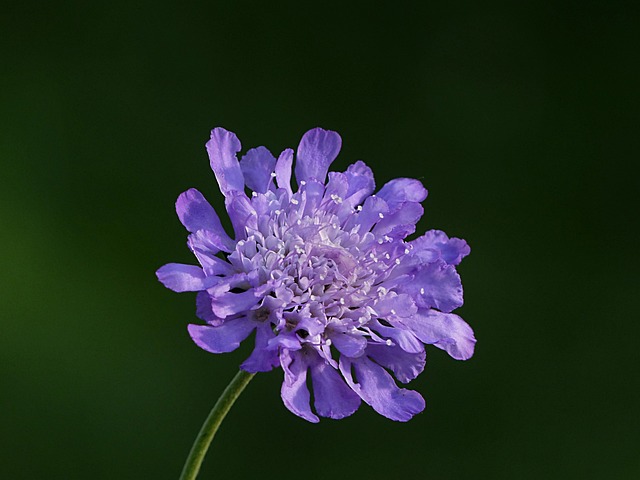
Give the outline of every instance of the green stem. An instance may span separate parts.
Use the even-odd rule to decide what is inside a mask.
[[[202,463],[212,440],[224,418],[246,386],[255,374],[240,370],[229,384],[217,401],[203,425],[193,445],[180,476],[180,480],[192,480],[196,479]]]

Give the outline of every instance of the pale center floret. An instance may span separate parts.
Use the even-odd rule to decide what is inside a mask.
[[[277,332],[296,332],[301,343],[331,345],[330,335],[336,332],[369,337],[375,341],[390,343],[371,332],[368,324],[377,314],[371,305],[388,292],[378,284],[399,262],[387,252],[379,250],[379,246],[392,241],[387,235],[377,238],[370,232],[361,232],[358,222],[349,231],[343,230],[343,223],[334,210],[343,203],[338,195],[332,195],[310,214],[302,214],[305,198],[298,193],[290,199],[277,197],[272,191],[254,196],[255,201],[267,202],[270,209],[268,221],[258,222],[258,229],[246,228],[247,238],[238,251],[244,272],[256,271],[262,282],[272,284],[271,295],[285,302],[281,324],[274,326]],[[361,209],[354,207],[350,215],[356,215]],[[306,328],[311,323],[312,329]]]

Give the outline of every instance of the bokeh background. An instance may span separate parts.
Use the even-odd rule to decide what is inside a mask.
[[[157,283],[153,272],[165,262],[192,262],[173,204],[179,192],[196,186],[220,209],[223,205],[204,148],[210,128],[221,125],[237,133],[246,148],[266,144],[274,153],[296,145],[302,133],[316,125],[339,131],[345,144],[335,170],[363,158],[375,171],[379,185],[397,176],[420,177],[430,192],[418,231],[437,227],[469,241],[473,252],[460,267],[467,302],[459,312],[474,328],[479,341],[474,358],[460,363],[431,347],[425,372],[410,385],[426,397],[427,410],[405,425],[386,420],[364,406],[351,418],[311,425],[287,412],[279,397],[281,370],[257,376],[227,418],[204,465],[201,478],[218,478],[635,479],[640,478],[638,216],[638,18],[629,1],[520,1],[395,3],[214,1],[194,3],[164,1],[56,2],[4,2],[0,15],[0,479],[175,479],[204,417],[248,353],[247,347],[223,356],[210,355],[192,345],[185,328],[194,318],[194,294],[174,294]]]

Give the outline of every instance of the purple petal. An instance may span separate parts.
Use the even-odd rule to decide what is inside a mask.
[[[419,269],[415,275],[413,281],[406,283],[400,287],[403,293],[407,293],[413,297],[418,307],[425,308],[436,308],[444,312],[448,313],[459,307],[463,304],[463,291],[460,278],[454,267],[439,260]]]
[[[335,332],[329,331],[329,337],[332,343],[341,354],[354,358],[361,356],[364,352],[367,345],[366,339],[361,335]]]
[[[369,322],[369,324],[373,330],[377,332],[381,337],[390,339],[402,349],[407,352],[416,354],[424,351],[424,346],[416,337],[412,332],[405,328],[388,327],[383,325],[376,321]]]
[[[317,412],[320,416],[336,419],[340,419],[348,416],[354,413],[360,405],[361,401],[359,396],[349,388],[340,374],[333,368],[323,361],[311,362],[311,375],[314,394],[314,405]]]
[[[389,235],[398,238],[403,238],[407,235],[415,230],[415,225],[423,215],[424,211],[423,207],[419,203],[411,202],[406,202],[396,211],[385,216],[373,229],[373,234],[380,236],[395,233],[394,235]],[[405,227],[399,229],[396,227]],[[411,228],[406,228],[408,226]]]
[[[267,348],[270,340],[275,337],[270,321],[258,324],[256,332],[255,347],[250,356],[242,363],[241,368],[246,371],[253,373],[269,371],[279,364],[278,354],[277,350]]]
[[[188,330],[194,342],[201,348],[212,353],[223,353],[230,352],[238,348],[241,342],[246,339],[256,326],[256,323],[243,317],[228,321],[219,326],[207,326],[192,324],[188,325]]]
[[[214,314],[220,318],[225,318],[232,315],[248,310],[259,302],[261,300],[256,297],[253,290],[249,290],[241,293],[233,293],[229,292],[218,295],[212,299],[211,303]]]
[[[276,163],[276,159],[267,148],[261,146],[250,150],[241,158],[240,165],[246,185],[252,190],[259,193],[265,193],[273,183],[273,178],[271,175],[274,171]]]
[[[246,238],[246,231],[245,227],[249,227],[253,229],[257,229],[257,214],[249,199],[242,193],[232,192],[226,199],[226,208],[234,229],[236,239],[238,240]]]
[[[281,396],[286,407],[293,413],[313,423],[317,423],[320,419],[311,411],[310,404],[310,394],[306,384],[308,366],[304,354],[283,352],[280,357],[281,364],[284,371],[284,380],[281,390]]]
[[[157,270],[156,275],[159,281],[166,287],[176,292],[195,291],[200,291],[208,288],[205,284],[206,277],[201,267],[175,263],[170,263],[163,266]]]
[[[390,419],[398,421],[408,421],[416,414],[424,410],[425,404],[424,400],[420,394],[414,391],[398,388],[390,374],[363,355],[352,363],[347,360],[343,362],[343,358],[340,359],[340,369],[348,384],[362,399],[379,413]],[[351,365],[353,365],[358,383],[354,382],[351,375]]]
[[[420,310],[413,317],[402,319],[402,323],[406,325],[421,341],[427,344],[432,344],[448,352],[451,357],[460,360],[465,360],[470,358],[473,354],[476,341],[473,331],[469,325],[461,318],[457,315],[453,314],[442,313],[434,310]]]
[[[277,186],[286,190],[291,198],[292,195],[291,180],[293,157],[293,149],[285,149],[278,158],[276,163],[275,170]]]
[[[301,181],[317,180],[323,184],[330,164],[336,159],[341,147],[341,138],[337,132],[329,131],[320,128],[316,128],[309,131],[304,134],[298,147],[295,175],[299,185]]]
[[[412,254],[421,257],[426,256],[428,259],[434,255],[430,252],[438,252],[440,258],[450,265],[456,265],[460,263],[462,259],[470,253],[470,248],[465,240],[454,238],[449,239],[445,233],[439,230],[430,230],[422,236],[410,242],[413,247]]]
[[[206,230],[220,237],[223,243],[225,244],[231,241],[221,224],[219,217],[213,208],[200,192],[196,189],[192,188],[182,193],[178,198],[176,202],[176,211],[181,222],[189,232],[194,233],[200,230]]]
[[[427,196],[427,191],[424,187],[421,182],[415,179],[403,178],[399,178],[390,181],[381,188],[377,195],[387,202],[390,211],[398,210],[405,202],[422,202]]]
[[[214,326],[218,326],[222,324],[224,320],[216,316],[213,312],[211,306],[211,298],[209,294],[205,291],[199,291],[196,297],[196,316],[209,324]]]
[[[225,246],[220,244],[220,239],[210,232],[203,229],[188,237],[188,245],[202,266],[204,271],[209,276],[225,274],[226,275],[233,273],[233,266],[215,255],[221,249],[217,246],[223,246],[222,251],[231,251]]]
[[[345,174],[347,178],[349,187],[344,199],[352,206],[359,204],[375,190],[375,183],[372,170],[362,161],[358,161],[350,166],[346,170]]]
[[[423,371],[426,361],[426,352],[414,353],[410,353],[406,352],[397,346],[391,346],[376,344],[370,344],[367,349],[367,355],[377,363],[382,366],[392,371],[399,381],[406,383],[414,379]]]
[[[235,134],[219,127],[212,130],[210,139],[206,145],[210,160],[211,167],[217,179],[221,191],[225,197],[232,191],[244,192],[244,178],[238,161],[236,155],[241,149],[240,142]]]
[[[361,235],[368,231],[378,222],[383,219],[389,210],[389,209],[385,201],[377,196],[371,196],[366,198],[361,211],[356,215],[352,216],[350,220],[345,225],[344,229],[349,230],[357,225],[361,225],[359,232]]]

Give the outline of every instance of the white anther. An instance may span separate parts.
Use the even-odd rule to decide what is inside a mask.
[[[387,346],[392,346],[393,342],[389,339],[387,339],[385,343],[386,343]]]
[[[306,185],[307,182],[303,180],[301,182],[300,180],[300,185],[302,186]]]
[[[297,199],[293,198],[290,200],[290,204],[291,203],[295,205],[298,205],[299,203],[299,201]]]
[[[270,175],[273,179],[274,178],[276,177],[276,173],[275,172],[271,172]]]
[[[358,319],[358,323],[361,325],[365,324],[367,322],[367,318],[363,316]]]
[[[357,211],[362,211],[363,207],[360,205],[359,204],[356,208]]]
[[[401,262],[401,261],[398,257],[396,260],[395,258],[395,262],[398,266]]]
[[[245,243],[245,241],[244,240],[240,240],[237,242],[237,246],[241,246],[240,247],[244,245]]]
[[[331,346],[332,342],[331,339],[327,339],[325,343],[327,347],[328,346]]]
[[[280,215],[281,211],[282,210],[277,209],[273,212],[277,215]]]
[[[380,295],[386,295],[387,293],[387,289],[384,287],[381,286],[377,288],[377,293]]]
[[[410,253],[410,249],[409,248],[405,248],[404,252],[405,254],[409,254]]]
[[[387,236],[389,235],[384,235],[384,237],[383,237],[385,241],[390,242],[392,240],[391,237]]]
[[[390,312],[393,316],[394,315],[396,314],[396,310],[395,309],[391,309]]]
[[[420,288],[420,294],[424,295],[425,294],[425,290],[424,288]]]
[[[345,304],[345,302],[344,298],[340,298],[339,301],[340,304],[343,305]]]
[[[379,218],[383,219],[384,218],[384,214],[381,212],[378,214]]]
[[[297,225],[301,225],[301,223],[302,223],[300,219],[299,218],[296,222]]]
[[[387,253],[384,255],[386,259],[390,259],[390,255],[391,254]]]
[[[317,298],[316,296],[312,294],[313,295],[309,295],[311,296],[309,297],[311,301],[315,301]]]
[[[252,197],[257,197],[258,193],[257,195],[257,192],[253,191],[255,192],[252,192]]]

